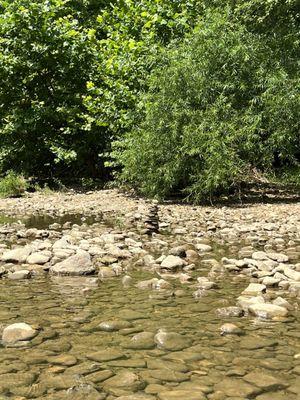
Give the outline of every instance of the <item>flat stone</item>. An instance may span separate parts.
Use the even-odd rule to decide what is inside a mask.
[[[204,394],[200,392],[196,392],[192,390],[178,390],[174,389],[176,390],[168,390],[161,392],[158,393],[158,398],[161,400],[205,400],[206,398]]]
[[[224,378],[218,383],[214,386],[215,391],[218,391],[225,394],[226,396],[231,397],[237,397],[244,398],[253,397],[259,394],[263,391],[261,389],[254,386],[240,379],[234,378]]]
[[[159,330],[159,332],[155,335],[154,340],[158,347],[159,348],[171,351],[177,351],[191,346],[191,341],[189,338],[174,332],[167,332],[163,330]]]
[[[254,304],[249,306],[249,312],[260,318],[265,319],[272,319],[278,317],[285,317],[289,314],[287,309],[277,305],[269,303],[265,303],[263,304]]]
[[[25,323],[16,323],[6,327],[3,331],[2,336],[2,340],[4,344],[13,344],[20,341],[26,341],[30,340],[35,337],[38,333],[39,332],[35,329],[34,329],[29,325]]]
[[[12,388],[24,386],[28,386],[32,385],[36,378],[36,375],[32,373],[21,371],[23,372],[11,373],[0,375],[0,393],[2,393],[11,390]]]
[[[281,392],[275,391],[277,392],[271,392],[265,393],[260,395],[255,398],[257,400],[298,400],[295,395],[287,393],[288,392]]]
[[[283,380],[259,370],[260,371],[253,371],[249,373],[243,377],[244,380],[261,388],[265,391],[269,391],[282,389],[288,386]]]
[[[288,310],[293,310],[294,308],[288,301],[281,297],[278,297],[272,301],[272,304],[274,304],[281,307],[286,308]]]
[[[69,257],[61,262],[54,265],[50,267],[49,272],[53,274],[62,275],[74,275],[72,276],[81,275],[86,275],[91,274],[96,270],[92,263],[89,253],[83,250],[79,250],[75,255]]]
[[[288,262],[289,261],[289,257],[287,255],[280,253],[268,252],[267,254],[269,258],[280,263]]]
[[[167,369],[158,369],[156,370],[148,370],[148,371],[151,376],[152,377],[161,381],[168,382],[177,382],[177,383],[189,380],[190,379],[189,375],[180,372],[174,371]]]
[[[125,320],[129,321],[133,321],[141,319],[145,319],[149,318],[145,314],[134,310],[128,309],[123,309],[122,312],[122,318]]]
[[[184,260],[177,256],[171,255],[169,255],[162,261],[161,266],[162,268],[170,270],[174,270],[182,268],[186,265],[186,262]]]
[[[115,375],[114,374],[112,371],[108,370],[100,370],[102,371],[97,371],[87,375],[86,378],[87,382],[98,383],[105,381]]]
[[[99,324],[99,326],[98,326],[101,331],[110,332],[118,331],[122,329],[130,328],[134,325],[128,321],[116,320],[112,320],[110,321],[104,321]]]
[[[242,317],[244,314],[243,308],[232,306],[229,307],[219,308],[216,310],[216,314],[220,317]]]
[[[242,292],[242,295],[251,296],[256,296],[261,294],[265,292],[266,290],[266,286],[262,284],[254,283],[250,283],[248,287]]]
[[[135,393],[137,394],[133,394],[121,396],[116,398],[115,400],[153,400],[157,399],[153,396],[148,394],[140,393]]]
[[[275,340],[271,339],[258,338],[250,337],[246,337],[240,341],[240,347],[244,349],[253,350],[260,349],[268,347],[273,347],[277,345],[279,343]]]
[[[262,284],[265,285],[267,287],[271,287],[278,286],[278,285],[280,281],[280,279],[277,279],[273,277],[269,276],[268,276],[264,278],[263,277]]]
[[[115,278],[117,276],[115,271],[110,267],[104,266],[99,268],[98,276],[103,279],[108,278]]]
[[[28,245],[21,248],[17,248],[12,250],[7,251],[1,256],[1,260],[5,262],[20,263],[25,263],[26,259],[30,255],[32,251],[32,247]]]
[[[284,275],[285,275],[290,279],[297,282],[300,282],[300,272],[299,272],[287,267],[285,267],[284,270]]]
[[[123,347],[131,349],[140,350],[152,349],[155,347],[154,334],[153,332],[140,332],[135,335],[127,342],[123,345]]]
[[[221,326],[220,331],[221,335],[240,335],[244,333],[244,331],[240,328],[234,324],[230,323],[226,323]]]
[[[261,251],[257,251],[259,252],[255,252],[252,254],[252,258],[255,260],[261,261],[264,260],[268,260],[269,257],[268,256],[265,252]]]
[[[200,243],[198,244],[196,244],[195,247],[199,252],[208,252],[212,251],[212,247],[209,245],[204,244]]]
[[[116,350],[112,349],[108,349],[106,350],[101,350],[97,352],[91,353],[86,356],[89,359],[94,360],[92,361],[102,362],[120,359],[125,358],[125,355],[122,353]]]
[[[122,389],[128,392],[136,392],[145,388],[146,384],[146,383],[139,378],[139,376],[129,371],[120,371],[114,376],[110,378],[104,382],[103,386],[105,390],[109,390],[112,388],[116,389],[114,388]]]
[[[51,257],[50,256],[40,252],[36,252],[31,254],[30,254],[26,261],[27,264],[33,264],[42,265],[46,263],[50,260]]]
[[[20,270],[10,273],[8,273],[7,278],[11,280],[16,280],[29,279],[31,276],[31,271],[27,270]]]
[[[56,365],[71,366],[75,365],[77,362],[76,356],[75,358],[74,356],[67,354],[61,354],[61,355],[50,357],[47,358],[47,361],[52,364]]]
[[[128,359],[123,360],[118,360],[106,362],[109,367],[126,368],[144,368],[146,367],[146,363],[144,359]]]
[[[148,369],[153,369],[151,370],[158,369],[168,369],[173,371],[182,372],[184,373],[189,372],[189,369],[185,363],[181,362],[175,362],[163,360],[159,358],[154,358],[156,359],[151,359],[147,360],[147,365]]]
[[[252,297],[246,296],[239,296],[237,300],[237,303],[244,311],[248,311],[249,307],[254,304],[263,304],[265,303],[265,299],[261,296],[256,296]]]

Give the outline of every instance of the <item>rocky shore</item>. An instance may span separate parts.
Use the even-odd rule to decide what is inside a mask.
[[[191,321],[206,310],[214,316],[207,326],[213,323],[212,342],[220,341],[219,356],[228,359],[215,370],[224,374],[210,376],[209,359],[202,341],[185,333],[185,328],[160,324],[151,326],[151,317],[143,327],[143,314],[137,305],[124,309],[120,316],[88,320],[94,335],[98,332],[105,343],[110,343],[108,338],[127,337],[120,345],[103,348],[84,354],[83,360],[72,352],[72,345],[42,354],[41,350],[49,340],[47,336],[48,327],[38,320],[36,325],[19,317],[11,319],[9,325],[4,317],[0,319],[2,330],[2,345],[5,351],[4,365],[9,359],[9,354],[37,346],[41,359],[34,365],[50,365],[47,377],[43,368],[34,371],[26,366],[19,389],[12,392],[17,398],[73,398],[135,400],[153,399],[168,400],[221,400],[225,399],[294,400],[300,395],[299,380],[300,344],[288,349],[289,365],[283,372],[288,378],[281,377],[277,367],[251,364],[251,357],[246,350],[264,350],[267,360],[278,343],[270,337],[257,340],[247,333],[252,324],[286,329],[295,339],[299,320],[300,288],[300,204],[264,204],[209,207],[197,207],[167,203],[157,205],[147,201],[126,196],[114,190],[84,193],[59,193],[48,195],[34,194],[18,199],[0,200],[0,213],[12,219],[10,223],[0,225],[0,276],[2,285],[32,285],[42,280],[73,282],[78,293],[85,301],[108,290],[111,285],[119,285],[124,294],[149,297],[151,303],[164,303],[167,309],[173,301],[181,316],[183,306],[185,319],[198,307],[196,314],[191,316]],[[22,369],[1,368],[0,373],[0,393],[11,393],[10,379],[17,379]],[[233,345],[235,339],[242,346],[237,357],[231,358],[226,345],[229,339]],[[220,295],[228,283],[234,287],[233,292],[220,299]],[[236,359],[245,358],[247,354],[249,365],[241,366]],[[79,385],[74,377],[79,374],[84,378]],[[94,369],[87,366],[90,361],[96,363]],[[216,347],[211,352],[212,357],[216,357]],[[32,226],[33,219],[38,227]]]

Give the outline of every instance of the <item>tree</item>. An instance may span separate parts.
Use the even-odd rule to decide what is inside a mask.
[[[93,174],[93,155],[101,150],[101,133],[98,127],[87,127],[82,99],[87,90],[86,83],[92,77],[95,60],[95,31],[91,28],[86,29],[79,24],[76,13],[70,14],[69,2],[62,0],[13,0],[15,1],[0,1],[0,77],[1,81],[0,94],[0,161],[4,170],[13,169],[35,175],[51,174],[64,171],[69,166],[81,166],[80,172]],[[85,163],[86,172],[81,169]]]
[[[98,42],[98,68],[93,80],[88,83],[89,92],[85,99],[85,104],[88,110],[90,121],[106,131],[107,142],[106,159],[111,160],[111,144],[118,140],[122,141],[125,133],[131,129],[139,116],[139,112],[136,107],[139,93],[147,89],[147,77],[157,63],[160,52],[173,40],[178,40],[190,31],[203,11],[204,2],[193,0],[180,1],[176,0],[118,0],[113,3],[111,8],[104,9],[98,16],[96,29],[102,32],[104,38]]]
[[[125,166],[121,177],[145,194],[163,197],[179,189],[196,202],[206,196],[223,192],[231,186],[236,185],[247,177],[252,167],[257,167],[263,170],[270,170],[274,164],[275,155],[283,163],[296,163],[300,151],[299,132],[299,78],[296,72],[297,59],[291,56],[286,59],[282,58],[279,49],[283,42],[278,40],[278,49],[268,37],[256,32],[251,32],[232,15],[232,9],[228,8],[224,11],[208,11],[205,18],[201,21],[191,37],[187,38],[179,47],[177,45],[165,52],[165,64],[151,75],[149,92],[140,99],[141,122],[127,136],[125,150],[118,155],[119,162]]]

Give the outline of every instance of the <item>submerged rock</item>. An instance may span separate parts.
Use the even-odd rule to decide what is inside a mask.
[[[13,280],[29,279],[31,276],[31,271],[27,270],[19,270],[14,272],[8,273],[7,278]]]
[[[176,390],[166,390],[158,393],[158,396],[159,400],[204,400],[207,398],[206,397],[203,393],[194,391],[195,390],[178,390],[174,389]]]
[[[225,323],[227,324],[223,324],[220,329],[220,332],[222,336],[227,335],[241,335],[244,333],[243,330],[234,324],[230,323]]]
[[[152,349],[155,347],[154,334],[153,332],[140,332],[133,336],[130,340],[130,341],[125,344],[124,347],[129,349],[144,350]]]
[[[216,314],[220,317],[242,317],[244,314],[244,312],[242,308],[234,306],[230,306],[230,307],[219,308],[216,310]]]
[[[114,376],[105,381],[103,384],[104,389],[110,391],[114,389],[120,389],[126,392],[136,392],[145,388],[146,384],[144,381],[142,381],[138,375],[132,372],[128,371],[124,370],[126,371],[121,371],[119,372]],[[118,393],[114,391],[113,391],[113,393]]]
[[[128,321],[118,320],[113,320],[109,321],[104,321],[99,324],[99,328],[101,331],[110,332],[118,331],[122,329],[130,328],[134,325]]]
[[[160,329],[156,335],[155,334],[154,340],[158,347],[159,348],[171,351],[177,351],[191,346],[191,341],[189,338],[177,333],[173,332],[168,332],[163,329]]]

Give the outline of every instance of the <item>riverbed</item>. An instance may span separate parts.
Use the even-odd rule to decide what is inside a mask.
[[[0,295],[0,331],[17,323],[28,324],[34,333],[28,340],[5,337],[0,348],[0,393],[3,399],[31,399],[208,400],[239,399],[278,400],[295,400],[299,398],[300,349],[299,320],[300,278],[300,203],[263,204],[211,207],[196,207],[168,203],[158,204],[159,233],[145,234],[145,224],[152,204],[142,199],[129,197],[112,190],[80,194],[72,193],[45,195],[36,194],[19,199],[0,200],[0,241],[1,264]]]

